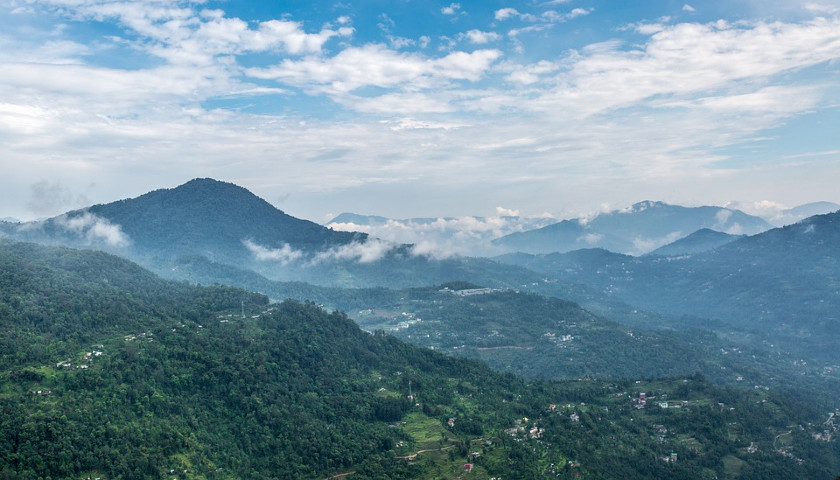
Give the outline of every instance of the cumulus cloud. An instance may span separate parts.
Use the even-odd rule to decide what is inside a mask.
[[[596,245],[604,239],[604,235],[595,233],[589,233],[582,236],[581,238],[586,244],[591,245]]]
[[[431,58],[415,53],[401,53],[387,48],[380,44],[371,44],[360,47],[348,47],[332,58],[310,57],[299,60],[288,59],[273,67],[248,69],[247,74],[255,78],[271,79],[302,88],[314,93],[346,94],[363,87],[423,89],[439,86],[458,80],[475,81],[482,77],[493,63],[503,54],[497,50],[478,50],[471,52],[453,52],[441,58]]]
[[[254,256],[258,261],[272,261],[279,262],[284,265],[295,261],[301,259],[304,255],[302,251],[294,249],[289,244],[284,244],[279,248],[267,248],[256,243],[249,239],[242,241],[246,247]]]
[[[383,221],[364,224],[348,223],[328,223],[329,228],[342,231],[359,231],[394,244],[411,244],[410,254],[437,259],[449,258],[457,255],[465,256],[490,255],[498,253],[497,249],[491,245],[491,240],[510,233],[542,227],[557,221],[554,217],[546,215],[535,217],[522,217],[517,210],[497,207],[495,216],[487,217],[476,217],[472,216],[404,219],[387,219]]]
[[[454,15],[459,11],[461,10],[461,4],[459,3],[452,3],[448,6],[444,7],[441,8],[441,13],[444,15]]]
[[[538,15],[520,12],[517,9],[508,7],[494,11],[494,18],[498,21],[503,21],[514,18],[524,22],[539,22],[548,24],[561,23],[578,17],[587,15],[591,13],[593,9],[579,8],[575,8],[570,11],[565,13],[561,13],[554,10],[548,10]],[[527,29],[515,31],[518,32],[530,30],[534,30],[534,28]],[[541,28],[543,28],[551,25],[547,25]]]
[[[508,7],[509,8],[504,8],[494,11],[494,18],[499,21],[503,21],[512,17],[518,17],[521,15],[517,9]]]
[[[733,214],[733,211],[726,209],[722,209],[717,211],[715,215],[716,224],[715,227],[718,228],[722,227],[726,224]]]
[[[496,209],[497,216],[502,217],[519,217],[520,213],[519,210],[513,209],[509,209],[501,206],[497,206]]]
[[[80,215],[65,214],[55,218],[56,225],[83,238],[90,244],[98,244],[103,243],[108,246],[117,247],[122,247],[130,245],[130,239],[121,229],[119,225],[112,224],[107,220],[87,212],[85,212]]]
[[[316,264],[330,261],[343,260],[356,261],[360,263],[372,263],[380,260],[398,246],[393,243],[376,239],[368,239],[367,241],[361,242],[353,242],[326,250],[318,253],[313,257],[312,262]]]
[[[465,253],[463,245],[455,245],[450,242],[442,243],[431,241],[421,241],[410,248],[409,253],[414,256],[425,257],[434,260],[444,260],[461,256]]]
[[[494,32],[487,32],[475,29],[459,34],[458,39],[466,39],[470,42],[474,44],[484,44],[496,41],[502,37],[498,33]]]
[[[149,40],[137,45],[153,54],[174,63],[208,64],[215,56],[252,52],[268,51],[280,48],[291,54],[319,53],[326,41],[335,36],[350,36],[353,32],[353,27],[343,26],[337,29],[325,28],[315,33],[307,33],[300,22],[285,20],[268,20],[251,25],[242,19],[226,17],[224,11],[207,9],[197,10],[185,3],[174,2],[169,4],[152,1],[118,2],[52,0],[41,2],[42,5],[51,5],[75,17],[99,21],[114,20]],[[347,22],[340,18],[338,23],[344,26]]]
[[[663,246],[675,242],[686,235],[679,231],[674,231],[663,237],[655,238],[636,237],[633,241],[633,250],[629,254],[636,256],[644,254]]]
[[[528,65],[519,65],[509,64],[504,66],[504,70],[511,72],[505,77],[508,82],[526,85],[530,85],[538,82],[546,78],[550,78],[550,74],[555,73],[560,67],[556,63],[544,60]]]
[[[27,200],[27,186],[45,170],[76,178],[97,176],[103,186],[108,172],[122,171],[99,199],[112,201],[137,182],[137,165],[145,165],[149,173],[145,189],[194,174],[196,165],[263,191],[292,191],[307,198],[333,202],[342,191],[387,183],[409,187],[423,183],[431,190],[451,192],[451,179],[458,178],[461,198],[480,206],[508,202],[517,191],[558,202],[579,202],[569,208],[585,210],[598,200],[624,204],[630,188],[671,189],[697,198],[713,187],[731,191],[743,166],[727,163],[726,146],[749,143],[760,148],[774,140],[764,133],[805,112],[824,111],[835,99],[836,79],[829,69],[840,57],[840,18],[828,17],[800,20],[808,11],[827,15],[826,1],[799,6],[796,20],[684,23],[637,26],[632,44],[616,39],[569,51],[553,50],[550,57],[516,57],[507,41],[496,50],[419,54],[359,43],[348,17],[313,26],[286,16],[273,21],[244,21],[197,3],[68,1],[26,2],[26,7],[57,28],[33,36],[0,34],[0,157],[4,163],[4,192],[15,190],[22,206]],[[750,195],[766,199],[769,187],[812,158],[750,164]],[[505,26],[546,28],[575,11],[524,15],[513,7],[492,13]],[[60,23],[107,21],[110,34],[83,45],[62,38]],[[113,58],[125,51],[144,60],[130,69],[93,63],[92,58]],[[263,50],[272,52],[262,68],[244,69],[238,57]],[[256,94],[288,96],[289,101],[259,98],[250,105],[243,99]],[[236,92],[242,93],[234,108],[221,104]],[[324,159],[325,144],[343,154]],[[250,145],[248,158],[236,163],[244,145]],[[283,109],[268,114],[272,103],[282,103]],[[821,182],[821,191],[830,192],[827,180]],[[309,117],[309,104],[321,110]],[[529,208],[547,209],[533,200]]]

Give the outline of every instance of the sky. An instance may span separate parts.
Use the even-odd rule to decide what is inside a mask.
[[[242,185],[291,215],[323,223],[343,211],[397,218],[498,214],[572,216],[621,207],[646,199],[684,205],[737,205],[755,211],[824,200],[840,203],[840,5],[830,0],[625,1],[587,0],[507,1],[354,1],[0,0],[0,216],[29,220],[179,185],[193,178],[209,177]]]

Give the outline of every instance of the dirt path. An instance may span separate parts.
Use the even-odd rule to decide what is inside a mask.
[[[435,451],[442,451],[450,449],[455,448],[455,445],[449,445],[444,447],[429,449],[420,450],[411,454],[403,456],[398,456],[395,458],[402,459],[415,459],[418,454],[423,453]]]
[[[333,475],[333,476],[327,478],[326,480],[329,480],[342,478],[357,473],[354,471],[348,471],[350,472],[345,472]]]

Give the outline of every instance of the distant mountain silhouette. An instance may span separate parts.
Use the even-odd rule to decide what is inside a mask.
[[[840,210],[840,205],[835,203],[822,201],[823,202],[815,202],[802,205],[781,211],[778,215],[774,216],[771,220],[775,225],[780,226],[789,225],[795,223],[811,216],[831,213]]]
[[[703,228],[734,234],[755,234],[769,229],[773,226],[760,218],[746,214],[738,210],[710,206],[696,207],[686,207],[671,205],[660,202],[644,201],[622,210],[601,214],[590,220],[568,220],[538,229],[509,235],[496,239],[495,244],[513,250],[529,253],[539,253],[566,252],[582,248],[602,248],[617,252],[637,255],[642,254]]]

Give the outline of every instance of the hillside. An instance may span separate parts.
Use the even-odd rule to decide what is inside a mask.
[[[698,376],[629,382],[588,381],[528,383],[495,373],[476,362],[451,358],[405,344],[389,336],[364,334],[346,316],[296,302],[266,305],[263,298],[228,288],[200,288],[163,281],[120,259],[102,254],[5,242],[0,244],[2,337],[19,339],[3,345],[4,363],[0,371],[0,474],[7,478],[160,478],[166,475],[184,479],[261,478],[324,478],[343,472],[354,478],[447,478],[462,475],[468,462],[474,478],[688,478],[739,477],[827,478],[840,470],[838,444],[813,435],[834,435],[837,429],[822,413],[762,391],[744,392],[714,388]],[[240,313],[245,299],[250,308],[244,319]],[[63,295],[70,284],[78,286],[72,295]],[[85,314],[100,321],[82,321]]]
[[[686,255],[699,253],[714,249],[745,236],[741,235],[733,235],[708,229],[701,229],[685,237],[658,248],[648,254],[653,255],[673,256],[682,255]]]
[[[604,254],[583,256],[579,253],[532,256],[501,256],[499,260],[540,271],[560,281],[585,284],[617,299],[646,309],[679,315],[685,314],[718,319],[728,324],[769,335],[769,342],[813,359],[818,358],[828,366],[836,364],[835,346],[840,333],[840,213],[812,217],[802,222],[731,242],[714,250],[682,257],[666,258],[655,256],[637,258]]]

